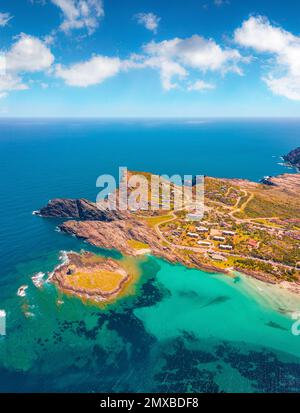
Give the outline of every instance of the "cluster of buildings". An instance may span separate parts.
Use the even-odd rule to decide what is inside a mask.
[[[237,233],[230,228],[232,227],[224,227],[217,223],[209,223],[207,225],[200,225],[195,223],[192,230],[186,231],[185,225],[181,225],[175,224],[169,233],[178,239],[190,240],[190,246],[202,248],[205,255],[214,261],[222,262],[226,262],[228,259],[227,253],[233,252],[235,248],[233,240]],[[249,249],[258,249],[260,245],[260,241],[253,238],[247,237],[246,242]],[[298,267],[300,267],[300,263],[298,263]]]
[[[230,251],[234,249],[232,245],[226,243],[226,238],[235,236],[235,231],[226,230],[222,230],[210,229],[204,226],[195,226],[195,232],[187,232],[187,237],[191,239],[195,240],[199,239],[201,235],[207,235],[207,238],[198,240],[197,244],[201,247],[209,248],[214,246],[213,240],[219,242],[218,248],[225,251]],[[182,228],[178,228],[177,230],[172,231],[172,235],[179,236],[182,234]],[[210,241],[208,238],[209,235]]]

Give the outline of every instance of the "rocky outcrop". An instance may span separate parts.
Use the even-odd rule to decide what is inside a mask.
[[[118,262],[110,258],[105,259],[88,252],[83,252],[79,254],[71,252],[67,254],[67,263],[58,266],[54,271],[51,277],[51,282],[55,283],[61,290],[83,298],[90,299],[94,301],[105,301],[116,297],[122,290],[124,286],[130,279],[130,275],[122,268]],[[86,275],[84,276],[94,278],[97,276],[105,277],[105,273],[108,272],[117,276],[118,280],[118,284],[112,289],[108,287],[102,288],[97,287],[97,282],[95,283],[95,287],[91,286],[89,288],[81,286],[79,282],[71,283],[72,278],[75,277],[78,272]]]
[[[297,168],[299,171],[300,169],[300,147],[298,147],[290,152],[290,153],[284,156],[283,157],[284,161],[290,165]]]
[[[148,245],[152,252],[160,253],[163,249],[159,238],[155,231],[141,221],[132,219],[130,220],[116,220],[112,222],[84,221],[68,221],[59,226],[60,230],[71,235],[74,235],[79,238],[87,241],[94,246],[110,249],[115,249],[120,251],[125,254],[132,255],[136,255],[137,251],[127,243],[128,241],[133,239],[139,241]]]
[[[272,177],[268,176],[266,176],[260,180],[260,183],[266,185],[270,186],[274,186],[277,185],[273,182],[272,181]]]
[[[118,210],[114,211],[109,210],[104,208],[100,209],[98,205],[92,202],[85,199],[54,199],[49,201],[47,205],[36,212],[37,215],[44,217],[69,218],[79,219],[85,221],[87,220],[92,221],[102,221],[107,222],[126,218],[127,214],[122,212]]]

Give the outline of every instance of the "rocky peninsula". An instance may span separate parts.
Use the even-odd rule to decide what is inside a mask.
[[[293,167],[297,168],[298,171],[300,171],[300,147],[299,147],[286,154],[288,155],[283,156],[284,161],[289,165]]]
[[[237,179],[205,178],[205,213],[201,222],[193,222],[188,219],[188,211],[184,209],[180,211],[138,211],[126,212],[114,210],[99,209],[97,204],[84,199],[55,199],[35,213],[43,217],[54,217],[67,219],[58,226],[62,232],[75,236],[97,247],[117,250],[127,256],[136,256],[149,253],[173,263],[179,263],[189,267],[214,272],[233,273],[238,271],[271,283],[281,283],[299,292],[300,278],[300,255],[299,251],[300,233],[300,174],[284,174],[270,179],[274,185],[269,185]],[[67,278],[59,272],[62,277],[53,278],[64,289],[77,287],[63,284]]]

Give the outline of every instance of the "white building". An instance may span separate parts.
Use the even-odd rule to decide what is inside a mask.
[[[186,234],[190,237],[194,238],[198,238],[199,236],[197,233],[189,232]]]
[[[209,231],[209,229],[205,227],[196,227],[196,230],[199,232],[204,233]]]
[[[206,241],[199,241],[196,243],[200,246],[209,247],[211,246],[211,243]]]
[[[222,235],[233,236],[235,235],[235,232],[226,230],[225,229],[222,233],[224,234]]]
[[[227,250],[231,250],[234,248],[230,245],[222,245],[222,243],[219,247],[220,249]]]
[[[214,236],[213,239],[214,240],[222,242],[226,241],[225,240],[225,238],[220,236]]]
[[[203,214],[191,213],[186,215],[186,220],[189,221],[189,220],[192,221],[198,221],[202,220],[203,216]]]

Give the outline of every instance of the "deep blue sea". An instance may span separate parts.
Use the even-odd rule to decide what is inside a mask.
[[[0,119],[0,171],[1,181],[0,206],[0,308],[7,312],[7,335],[0,338],[0,391],[240,391],[300,391],[300,340],[290,334],[291,318],[264,303],[262,297],[256,297],[245,279],[236,284],[219,275],[208,275],[203,272],[170,265],[152,257],[140,264],[143,274],[135,296],[106,310],[85,306],[77,299],[64,297],[64,305],[57,307],[58,292],[51,286],[41,291],[32,286],[30,277],[37,271],[50,271],[57,264],[60,250],[79,250],[83,245],[77,240],[54,231],[58,221],[39,218],[31,214],[53,198],[64,197],[97,199],[96,179],[101,174],[112,174],[117,177],[119,167],[162,174],[202,174],[219,177],[236,177],[257,181],[266,175],[295,172],[279,164],[281,155],[300,145],[300,120],[88,120]],[[30,285],[26,300],[16,296],[16,289],[23,284]],[[216,321],[225,316],[227,310],[227,328],[215,329]],[[32,313],[32,317],[24,317],[24,307]],[[239,313],[240,308],[246,309],[243,318]],[[116,254],[98,250],[99,254]],[[202,305],[213,302],[217,305]]]

